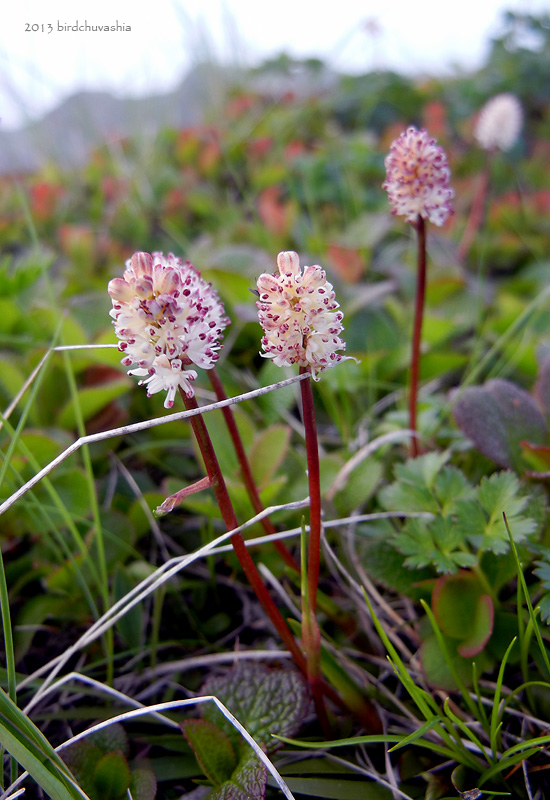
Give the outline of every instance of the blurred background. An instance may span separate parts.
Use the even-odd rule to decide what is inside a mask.
[[[140,7],[129,0],[89,4],[52,0],[46,5],[34,0],[25,0],[5,11],[0,38],[0,170],[33,170],[42,164],[42,154],[74,164],[82,163],[91,143],[106,137],[124,135],[134,130],[153,131],[166,124],[178,126],[196,124],[203,119],[206,109],[219,108],[223,78],[280,57],[282,53],[295,60],[321,59],[326,70],[313,88],[309,77],[302,81],[301,91],[319,90],[339,74],[359,74],[392,70],[411,77],[460,75],[480,68],[489,56],[492,42],[504,33],[506,10],[537,15],[550,9],[549,0],[470,0],[444,5],[433,0],[418,4],[403,0],[382,5],[346,0],[322,10],[308,2],[281,0],[272,6],[247,0],[160,0]],[[71,26],[94,26],[119,26],[120,30],[74,31]],[[520,46],[535,49],[542,45],[526,31]],[[216,73],[200,71],[205,64],[221,67]],[[278,84],[274,88],[285,92],[290,86]],[[45,118],[47,123],[37,130],[36,123]],[[145,106],[133,101],[147,99]],[[291,88],[300,91],[299,83]]]

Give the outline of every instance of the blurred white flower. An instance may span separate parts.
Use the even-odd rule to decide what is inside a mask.
[[[475,138],[481,147],[488,150],[497,149],[505,151],[511,149],[518,139],[523,121],[523,111],[520,101],[515,95],[508,93],[502,93],[491,98],[482,109],[478,118],[474,133]]]

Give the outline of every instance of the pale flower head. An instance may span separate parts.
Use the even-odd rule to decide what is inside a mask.
[[[415,223],[420,216],[439,226],[443,225],[453,212],[451,201],[454,195],[449,183],[450,173],[445,152],[423,129],[419,131],[411,126],[392,143],[389,153],[385,160],[386,179],[382,187],[387,190],[392,213],[404,216],[408,222]]]
[[[519,99],[511,93],[502,93],[491,98],[483,107],[478,118],[474,133],[475,138],[481,147],[487,150],[499,149],[505,151],[511,149],[518,139],[521,130],[523,119],[523,110]]]
[[[279,253],[277,261],[279,273],[259,275],[257,286],[259,297],[257,305],[260,324],[265,331],[262,339],[263,357],[272,358],[277,366],[297,365],[311,370],[312,375],[340,362],[344,357],[335,351],[346,349],[341,337],[343,313],[339,311],[332,285],[327,281],[325,271],[318,265],[305,267],[301,270],[297,253],[289,251]]]
[[[131,368],[128,373],[140,377],[140,384],[146,384],[149,396],[160,391],[168,391],[164,406],[172,408],[178,386],[191,398],[194,394],[191,383],[197,376],[197,371],[187,368],[191,364],[210,370],[218,359],[222,332],[229,322],[217,293],[192,265],[170,254],[166,257],[161,253],[136,252],[127,263],[123,277],[111,280],[107,288],[113,304],[110,314],[114,318],[115,333],[120,340],[119,349],[124,353],[123,364]]]

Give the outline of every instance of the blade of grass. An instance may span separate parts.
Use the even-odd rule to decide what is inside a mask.
[[[497,739],[501,724],[502,713],[499,708],[502,688],[504,677],[504,671],[511,651],[516,641],[515,636],[507,649],[501,662],[497,678],[491,714],[490,737],[490,745],[493,756],[491,760],[496,761],[496,756],[498,744]]]
[[[516,547],[505,513],[503,513],[503,518],[508,534],[511,548],[516,565],[518,580],[521,585],[525,600],[528,608],[529,618],[533,626],[533,630],[547,671],[546,679],[550,679],[550,663],[547,651],[544,645],[533,607],[531,601],[528,589],[523,572]]]
[[[427,721],[439,716],[439,710],[432,697],[421,689],[417,687],[401,659],[397,651],[390,641],[383,627],[374,612],[366,593],[364,591],[364,597],[370,612],[374,624],[389,654],[389,659],[405,688]],[[478,762],[464,747],[460,739],[454,741],[453,739],[441,724],[437,723],[434,728],[452,754],[453,759],[475,769],[479,768]]]
[[[106,560],[103,532],[96,492],[92,463],[88,445],[84,445],[81,449],[88,489],[94,528],[94,536],[96,544],[99,564],[99,587],[103,603],[103,611],[107,610],[110,604],[109,591],[109,579]],[[76,381],[68,351],[63,351],[62,356],[75,414],[77,429],[80,437],[86,436],[86,431]],[[105,634],[105,645],[107,653],[107,684],[112,685],[114,678],[114,641],[113,630],[111,627]]]
[[[4,692],[0,690],[0,743],[14,757],[53,800],[79,800],[88,796],[79,789],[65,764],[40,731]]]
[[[485,731],[489,731],[489,721],[483,704],[481,701],[481,694],[478,679],[476,662],[472,662],[472,683],[475,694],[476,692],[477,700],[478,718],[482,721],[483,727]]]
[[[485,758],[488,763],[491,763],[492,759],[488,754],[480,739],[475,734],[458,716],[451,711],[450,706],[450,700],[447,696],[444,703],[444,707],[445,713],[451,721],[466,737],[472,741]]]
[[[421,604],[428,617],[433,629],[446,663],[459,690],[468,709],[474,718],[477,718],[476,709],[476,705],[458,673],[446,646],[443,636],[430,607],[422,598]]]
[[[367,744],[400,744],[404,737],[398,734],[373,734],[364,736],[352,737],[339,740],[318,742],[312,741],[304,741],[273,735],[274,738],[287,744],[308,749],[329,749],[338,747],[357,746]],[[415,745],[439,754],[448,759],[456,761],[454,749],[450,749],[426,739],[417,739],[414,743]]]

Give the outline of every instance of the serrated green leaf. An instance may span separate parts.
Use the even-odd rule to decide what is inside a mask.
[[[502,515],[505,511],[515,541],[520,542],[535,532],[539,526],[535,520],[521,515],[530,498],[522,493],[522,488],[516,476],[510,472],[501,472],[482,479],[478,491],[476,501],[461,500],[457,502],[456,526],[474,547],[483,552],[490,551],[498,555],[506,554],[509,549],[508,536]]]
[[[550,624],[550,594],[546,594],[541,598],[539,602],[540,614],[542,619],[546,624]]]
[[[255,662],[245,663],[238,663],[227,675],[209,678],[201,689],[202,693],[216,696],[244,726],[257,742],[264,744],[269,752],[278,745],[271,735],[291,736],[290,731],[297,732],[309,705],[309,698],[302,676],[291,670],[273,670]],[[203,716],[225,732],[232,741],[239,743],[244,740],[222,713],[213,705],[203,707]]]
[[[252,749],[248,745],[238,766],[229,780],[209,795],[209,800],[264,800],[267,778],[267,768],[258,758]]]
[[[456,501],[462,499],[469,499],[475,495],[475,490],[470,483],[462,471],[453,466],[445,466],[435,478],[434,487],[437,496],[441,507],[441,513],[446,516],[454,511]]]
[[[358,540],[358,547],[362,563],[368,565],[369,575],[386,588],[394,590],[416,599],[422,594],[420,587],[422,582],[434,577],[432,569],[422,568],[414,571],[404,565],[402,556],[394,545],[394,531],[389,521],[382,520],[378,523],[376,536],[364,537],[364,533],[369,530],[372,526],[362,525],[358,529],[363,535]]]
[[[379,500],[385,509],[399,511],[422,511],[436,513],[440,511],[440,504],[434,494],[433,487],[437,475],[449,458],[449,453],[430,453],[414,459],[410,459],[404,464],[398,464],[394,470],[396,481],[383,489],[379,494]]]
[[[413,459],[408,459],[405,464],[398,464],[395,469],[395,474],[398,479],[414,485],[424,486],[431,488],[439,472],[449,459],[450,453],[446,451],[441,453],[431,452]]]
[[[418,512],[426,512],[437,513],[439,510],[439,505],[431,490],[427,487],[396,481],[380,491],[378,497],[382,507],[389,511]]]
[[[510,518],[520,513],[526,505],[527,499],[518,495],[519,487],[519,482],[516,476],[510,472],[501,472],[482,478],[478,492],[478,500],[489,516],[491,520],[497,517],[501,517],[503,512]]]
[[[439,573],[455,573],[458,567],[470,566],[475,563],[476,559],[474,555],[466,552],[461,548],[464,538],[451,519],[443,517],[438,517],[432,521],[417,519],[411,519],[406,521],[400,534],[396,536],[395,543],[399,550],[408,556],[404,563],[411,568],[418,568],[433,565]]]

